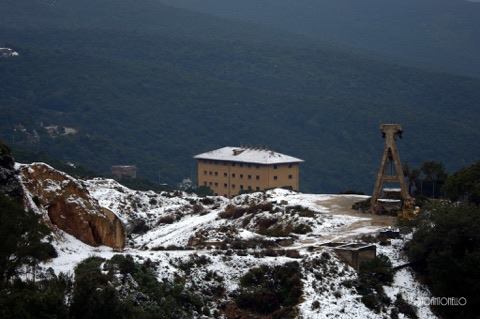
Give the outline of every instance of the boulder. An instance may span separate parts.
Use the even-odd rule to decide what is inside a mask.
[[[37,207],[47,212],[51,223],[85,243],[94,246],[106,245],[115,249],[122,249],[125,245],[125,232],[123,224],[113,212],[100,206],[92,196],[82,182],[51,167],[41,162],[28,165],[21,165],[20,170],[21,180],[27,192]]]

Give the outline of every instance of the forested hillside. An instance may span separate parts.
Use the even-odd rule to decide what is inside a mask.
[[[392,58],[408,65],[415,65],[421,68],[440,70],[461,74],[474,76],[480,78],[480,6],[479,0],[303,0],[177,0],[158,0],[170,5],[242,21],[248,21],[304,35],[321,42],[331,42],[341,45],[360,49],[383,58]]]
[[[354,53],[317,45],[308,40],[256,26],[228,21],[165,6],[155,1],[111,0],[13,1],[7,0],[0,3],[0,45],[12,47],[20,53],[19,57],[0,59],[0,136],[11,144],[13,148],[47,152],[52,157],[79,163],[98,172],[106,172],[111,164],[137,164],[141,176],[174,184],[187,176],[194,176],[193,154],[220,146],[241,144],[264,145],[306,160],[302,173],[302,190],[331,192],[354,188],[369,192],[382,147],[378,126],[380,122],[399,122],[404,124],[405,140],[401,142],[402,159],[417,163],[425,159],[442,159],[450,169],[471,162],[480,156],[478,124],[480,120],[480,80],[436,73],[379,62]]]

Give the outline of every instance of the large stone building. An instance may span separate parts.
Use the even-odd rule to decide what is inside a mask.
[[[212,189],[215,194],[227,197],[231,197],[243,192],[260,191],[279,187],[288,188],[295,190],[299,190],[299,165],[303,160],[266,149],[260,148],[238,147],[224,147],[219,149],[197,155],[193,158],[197,159],[197,180],[198,186],[207,186]]]

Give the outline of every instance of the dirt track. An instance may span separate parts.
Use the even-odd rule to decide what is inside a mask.
[[[377,226],[381,227],[394,226],[396,219],[394,216],[378,215],[362,213],[352,209],[353,204],[359,201],[358,197],[351,197],[344,196],[321,201],[318,202],[318,204],[323,206],[329,208],[333,215],[346,215],[365,218],[369,218],[369,221],[358,221],[359,224],[355,223],[350,226],[356,228],[366,226]]]
[[[357,196],[337,196],[339,197],[318,201],[317,204],[328,209],[330,214],[335,215],[353,216],[362,219],[348,224],[333,231],[325,234],[318,238],[311,238],[301,241],[301,244],[299,248],[305,248],[309,246],[315,246],[319,244],[334,241],[348,241],[365,234],[374,233],[386,227],[395,225],[396,221],[396,217],[393,216],[377,215],[362,213],[352,209],[352,205],[362,199]]]

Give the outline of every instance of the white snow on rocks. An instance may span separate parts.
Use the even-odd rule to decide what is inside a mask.
[[[261,265],[278,265],[293,261],[299,261],[302,270],[304,287],[304,294],[301,302],[298,306],[299,318],[309,319],[318,318],[388,318],[389,313],[378,314],[367,308],[354,288],[348,288],[342,282],[356,278],[357,274],[351,267],[341,262],[330,249],[318,247],[323,243],[331,241],[352,240],[366,234],[373,234],[384,227],[373,222],[373,216],[353,214],[344,203],[367,198],[365,196],[304,194],[278,189],[257,193],[240,195],[230,200],[223,197],[200,198],[183,192],[171,193],[142,192],[129,189],[110,179],[98,178],[80,182],[102,206],[112,210],[130,230],[127,248],[120,253],[107,247],[92,247],[59,230],[54,231],[54,243],[59,256],[42,265],[43,269],[51,268],[57,273],[73,273],[76,265],[84,259],[93,256],[109,258],[118,253],[132,255],[137,262],[150,260],[157,265],[158,279],[172,280],[175,275],[184,275],[187,279],[187,286],[200,287],[210,285],[205,279],[208,273],[213,273],[220,278],[228,294],[238,288],[239,278],[251,268]],[[206,233],[210,240],[222,240],[221,228],[228,228],[236,240],[245,241],[257,239],[272,240],[277,239],[259,234],[254,222],[258,218],[276,218],[279,222],[310,224],[312,231],[305,234],[292,234],[293,244],[284,249],[298,249],[300,258],[289,258],[284,256],[270,257],[253,254],[263,248],[246,249],[242,254],[233,251],[200,249],[192,250],[187,245],[192,236],[198,232]],[[397,271],[392,286],[384,287],[386,293],[393,301],[399,292],[404,299],[416,306],[419,318],[436,318],[427,306],[414,302],[420,297],[430,297],[429,291],[416,280],[412,271],[407,267]],[[237,219],[222,218],[221,213],[230,205],[247,208],[260,203],[272,203],[272,210],[258,212],[250,216],[243,216]],[[387,255],[395,266],[404,264],[406,260],[401,251],[405,239],[391,240],[391,245],[383,246],[377,245],[377,253]],[[180,266],[195,256],[203,256],[209,261],[204,265],[185,270]],[[142,231],[132,231],[141,222],[146,228]],[[53,190],[62,185],[49,185]]]

